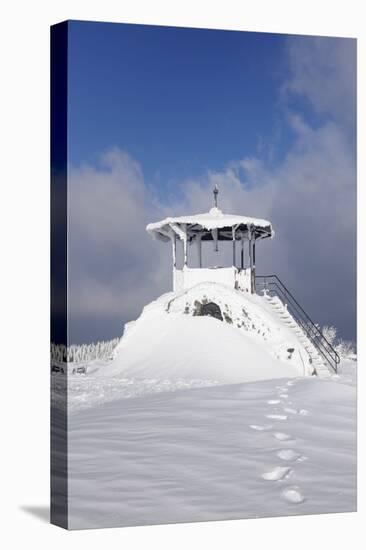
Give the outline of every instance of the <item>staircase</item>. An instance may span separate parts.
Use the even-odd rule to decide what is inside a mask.
[[[256,288],[262,290],[264,298],[274,311],[282,323],[295,333],[297,339],[307,352],[317,375],[321,377],[327,377],[332,373],[337,372],[337,367],[340,360],[339,356],[332,346],[313,322],[298,302],[276,275],[271,275],[267,276],[256,276]]]

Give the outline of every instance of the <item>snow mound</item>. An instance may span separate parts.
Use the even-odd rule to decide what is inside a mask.
[[[308,375],[312,372],[305,351],[287,328],[281,325],[260,296],[245,294],[217,283],[201,283],[187,290],[165,294],[147,306],[137,320],[126,325],[124,334],[114,353],[114,360],[103,369],[102,375],[119,376],[137,379],[151,378],[160,379],[206,379],[221,383],[232,383]]]

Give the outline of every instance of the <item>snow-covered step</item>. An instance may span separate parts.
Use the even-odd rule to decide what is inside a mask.
[[[319,357],[319,354],[316,349],[315,349],[311,346],[307,346],[306,348],[309,354],[313,356],[315,358]],[[321,360],[323,359],[319,358],[320,361],[323,361]]]
[[[326,378],[330,376],[331,374],[328,368],[323,364],[322,365],[316,366],[315,369],[317,373],[318,376],[322,378]]]
[[[325,362],[321,357],[319,353],[316,349],[311,350],[309,354],[312,359],[312,364],[317,372],[318,376],[323,377],[329,376],[330,374],[329,369]]]
[[[278,297],[270,297],[265,294],[265,298],[284,326],[292,331],[307,353],[318,376],[323,377],[329,376],[329,369],[325,362],[314,345],[305,332],[289,312],[287,308]]]

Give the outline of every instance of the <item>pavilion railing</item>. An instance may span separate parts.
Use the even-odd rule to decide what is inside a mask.
[[[265,290],[269,296],[277,296],[286,306],[290,313],[320,354],[336,373],[340,360],[339,355],[323,334],[320,329],[312,320],[292,294],[288,289],[276,275],[266,275],[264,276],[258,275],[255,277],[257,290]]]

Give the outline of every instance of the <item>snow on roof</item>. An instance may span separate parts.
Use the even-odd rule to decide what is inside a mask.
[[[237,215],[225,214],[219,209],[215,207],[206,213],[175,217],[168,217],[158,222],[148,224],[146,228],[147,232],[153,236],[157,236],[166,240],[166,232],[169,232],[171,224],[181,225],[182,224],[187,224],[187,226],[198,226],[209,231],[222,228],[230,228],[241,225],[247,227],[251,225],[257,230],[267,236],[273,236],[274,232],[272,228],[272,224],[267,220]]]

